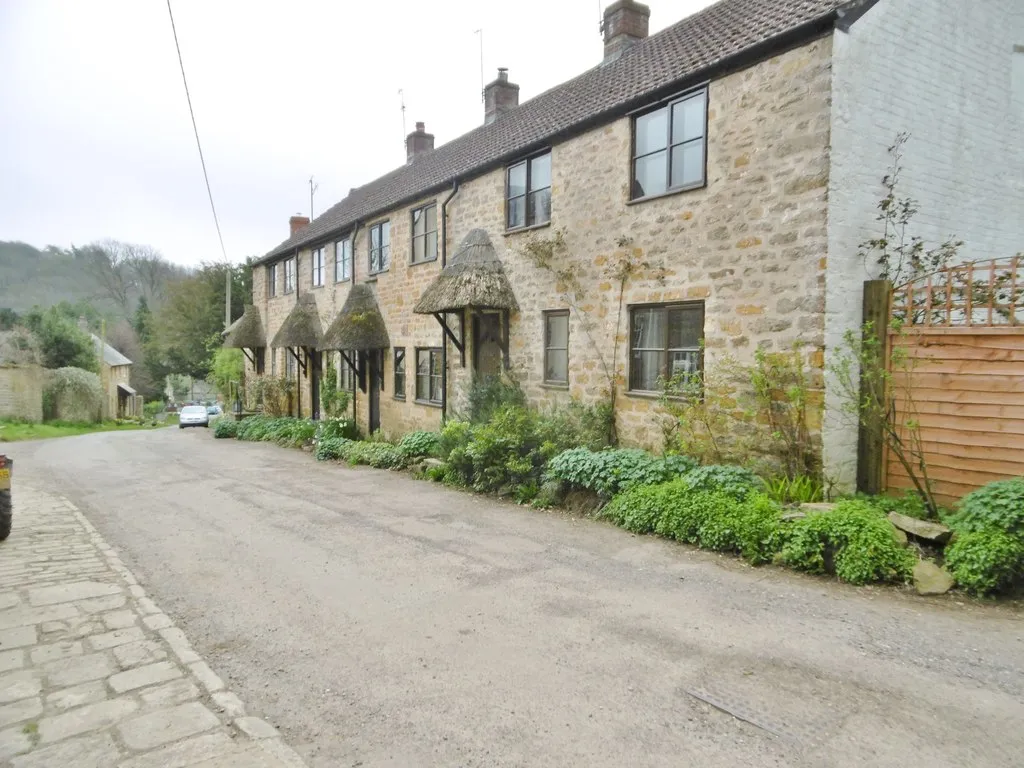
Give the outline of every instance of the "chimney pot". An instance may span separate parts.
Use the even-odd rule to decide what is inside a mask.
[[[419,155],[433,150],[434,146],[434,136],[425,132],[425,123],[421,122],[416,122],[416,130],[408,135],[406,140],[407,150],[407,163],[413,162],[414,158]]]
[[[297,214],[290,217],[289,221],[290,231],[290,236],[293,236],[311,223],[309,217]]]
[[[648,37],[650,11],[649,7],[634,0],[619,0],[605,9],[602,26],[604,37],[604,63],[615,60],[626,50],[637,42]]]
[[[501,66],[498,70],[497,79],[486,86],[484,90],[485,114],[485,124],[493,123],[499,116],[517,107],[519,103],[519,85],[508,82],[508,69]]]

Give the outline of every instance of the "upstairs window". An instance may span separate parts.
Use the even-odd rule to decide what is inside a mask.
[[[412,211],[412,256],[411,260],[413,264],[421,263],[435,260],[437,256],[437,213],[436,204],[430,204]]]
[[[311,256],[312,287],[322,287],[325,283],[325,260],[324,247],[313,249]]]
[[[294,257],[284,261],[284,293],[286,294],[294,292],[296,287],[296,262]]]
[[[513,229],[549,223],[551,216],[551,153],[549,151],[508,167],[506,177],[506,224],[508,229]]]
[[[702,349],[704,314],[704,302],[683,304],[641,306],[630,310],[630,356],[629,387],[631,391],[658,392],[667,381],[676,386],[685,384],[701,373],[703,362]]]
[[[335,243],[335,282],[341,282],[351,280],[352,260],[352,242],[351,238],[346,238]]]
[[[705,179],[707,89],[688,94],[635,118],[633,128],[633,152],[631,198],[636,199],[704,186]]]
[[[277,282],[278,264],[275,263],[267,266],[267,274],[268,296],[273,297],[277,295],[278,289]]]
[[[396,347],[394,350],[394,398],[405,400],[406,380],[405,347]]]
[[[390,265],[390,224],[388,220],[370,227],[369,274],[376,274],[388,270]]]

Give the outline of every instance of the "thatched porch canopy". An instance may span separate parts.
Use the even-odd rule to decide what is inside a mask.
[[[224,346],[231,348],[253,349],[266,347],[266,338],[260,314],[254,305],[246,305],[242,315],[228,327],[225,333]]]
[[[474,229],[467,234],[450,261],[424,292],[414,308],[414,312],[420,314],[435,314],[458,311],[467,308],[518,310],[518,305],[507,276],[487,233],[481,229]]]
[[[390,342],[385,323],[372,290],[367,284],[355,284],[351,288],[342,309],[326,331],[319,346],[320,350],[368,350],[389,348]]]
[[[314,297],[310,294],[302,294],[271,342],[272,347],[298,348],[302,347],[314,349],[319,347],[322,336],[322,327]]]

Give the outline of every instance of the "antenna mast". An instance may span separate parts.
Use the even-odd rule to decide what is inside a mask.
[[[309,180],[310,194],[310,219],[312,220],[314,217],[314,194],[318,189],[318,184],[314,184],[314,178],[312,175]]]
[[[479,39],[480,67],[481,101],[484,102],[484,92],[485,88],[484,75],[483,35],[483,29],[481,28],[474,31],[474,33],[478,35]]]
[[[407,136],[405,115],[406,111],[406,107],[404,101],[404,90],[399,88],[398,93],[400,97],[402,124],[402,136],[403,146]]]

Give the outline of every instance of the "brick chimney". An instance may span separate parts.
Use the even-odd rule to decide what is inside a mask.
[[[434,146],[434,135],[425,132],[425,125],[422,121],[415,124],[415,131],[409,134],[406,139],[407,151],[407,163],[411,163],[417,155],[433,150]]]
[[[290,217],[289,221],[290,229],[290,236],[294,236],[298,232],[310,224],[310,220],[309,217],[296,214]]]
[[[602,29],[604,36],[604,63],[614,60],[635,43],[648,37],[650,11],[649,7],[633,0],[619,0],[605,9],[603,17]]]
[[[498,75],[496,80],[488,84],[484,90],[485,114],[485,124],[491,124],[502,114],[517,107],[519,102],[519,86],[508,81],[508,68],[498,68]]]

